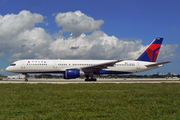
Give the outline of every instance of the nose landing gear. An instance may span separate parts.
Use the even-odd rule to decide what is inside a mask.
[[[28,81],[27,74],[28,73],[23,73],[21,74],[25,75],[25,81],[27,82]]]

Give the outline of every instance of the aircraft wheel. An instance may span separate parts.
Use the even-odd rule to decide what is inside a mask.
[[[89,79],[85,79],[85,81],[89,81]]]
[[[95,78],[91,79],[85,79],[85,81],[97,81],[97,79]]]

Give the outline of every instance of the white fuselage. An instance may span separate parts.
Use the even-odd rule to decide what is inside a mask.
[[[113,61],[114,60],[53,60],[29,59],[26,60],[20,60],[13,63],[8,68],[7,66],[6,71],[14,73],[62,73],[67,69],[80,69],[84,67],[91,66],[98,64],[105,63]],[[116,72],[117,74],[134,73],[145,71],[153,69],[160,67],[162,67],[162,65],[160,65],[152,67],[146,67],[146,65],[150,65],[155,63],[154,62],[150,62],[131,60],[123,60],[125,61],[117,62],[115,65],[102,70],[102,72],[99,74],[108,74],[108,72],[104,73],[103,71],[112,71]]]

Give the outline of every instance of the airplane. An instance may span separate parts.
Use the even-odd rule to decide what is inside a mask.
[[[64,74],[64,79],[73,79],[81,77],[79,76],[84,76],[86,77],[85,81],[97,81],[97,79],[93,77],[94,75],[99,74],[128,74],[141,72],[154,69],[161,67],[165,64],[172,62],[173,61],[169,61],[161,62],[157,63],[156,60],[158,56],[163,39],[164,38],[156,38],[150,45],[137,59],[133,60],[63,60],[59,59],[55,60],[47,59],[33,59],[19,60],[14,62],[9,66],[6,69],[7,72],[17,73],[21,73],[25,75],[25,81],[28,81],[27,74],[28,73],[60,73]]]

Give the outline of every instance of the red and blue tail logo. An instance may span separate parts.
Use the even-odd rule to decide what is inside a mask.
[[[141,61],[156,62],[157,57],[159,53],[160,49],[163,39],[164,38],[156,38],[151,44],[144,52],[144,53],[140,55],[140,56],[137,60]]]

